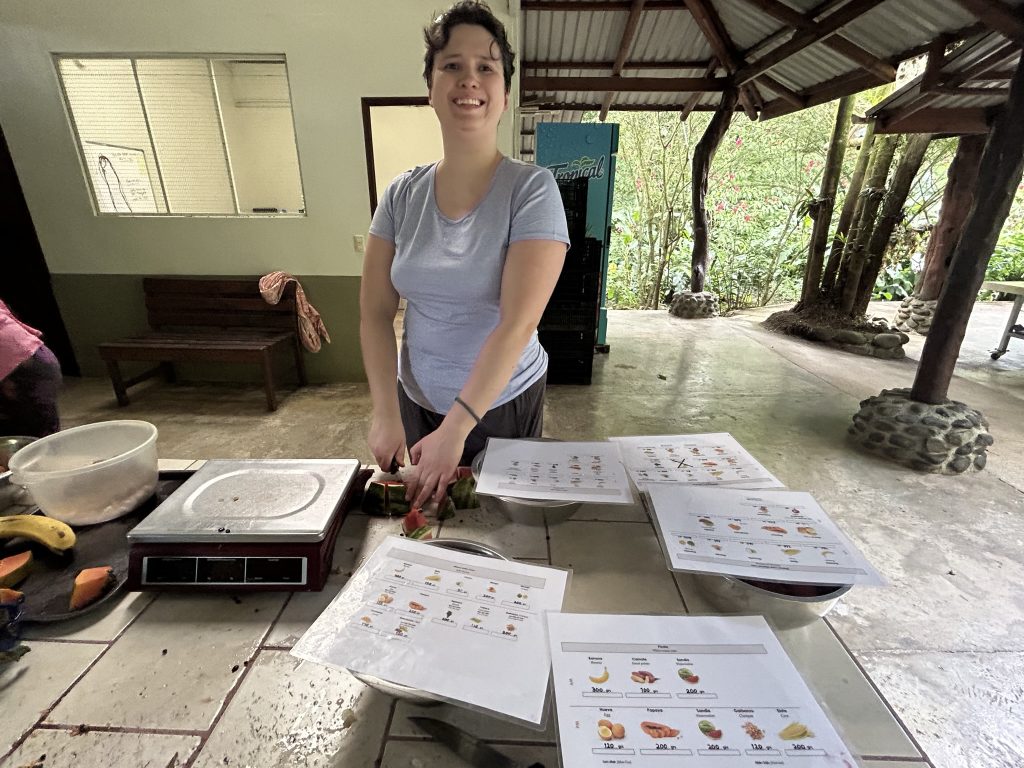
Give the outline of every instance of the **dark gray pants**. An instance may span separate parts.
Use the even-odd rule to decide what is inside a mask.
[[[515,439],[541,436],[543,424],[543,409],[547,373],[514,399],[483,414],[480,422],[467,437],[460,465],[469,467],[474,457],[484,448],[488,437]],[[436,430],[444,418],[444,414],[439,414],[422,407],[409,398],[399,382],[398,389],[400,412],[406,437],[407,446],[409,450],[426,435]]]
[[[62,380],[59,362],[49,348],[42,346],[29,358],[12,371],[0,384],[0,435],[18,435],[42,437],[60,430],[60,423],[57,406],[59,388]]]

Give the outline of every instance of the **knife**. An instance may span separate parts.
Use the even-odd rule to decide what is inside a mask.
[[[523,764],[509,757],[472,735],[446,722],[430,717],[415,716],[407,719],[430,735],[475,768],[524,768]],[[544,768],[543,764],[536,762],[525,768]]]

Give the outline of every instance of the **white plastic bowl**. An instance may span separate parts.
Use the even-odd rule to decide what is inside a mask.
[[[155,426],[145,421],[119,420],[85,425],[62,431],[38,440],[20,449],[10,460],[11,481],[25,487],[45,514],[73,526],[84,526],[112,520],[134,509],[154,492],[158,477],[156,445],[157,431]]]

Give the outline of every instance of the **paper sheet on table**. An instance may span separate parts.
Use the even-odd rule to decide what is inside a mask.
[[[569,575],[567,571],[468,554],[393,536],[381,543],[294,647],[291,654],[309,661],[363,673],[425,691],[442,698],[535,725],[543,723],[550,668],[543,615],[561,608]]]
[[[662,768],[668,765],[713,765],[722,768],[773,766],[808,768],[854,768],[855,761],[762,616],[725,617],[550,614],[548,620],[562,768],[600,768],[613,765],[640,768]],[[612,724],[600,731],[600,721]]]
[[[628,478],[621,461],[619,445],[609,442],[574,442],[513,440],[490,438],[488,442],[477,484],[477,493],[529,499],[629,504],[634,501]]]
[[[634,483],[642,490],[655,483],[679,483],[753,489],[785,486],[748,452],[728,433],[707,433],[703,434],[664,436],[632,436],[610,438],[622,447],[622,460]]]
[[[848,537],[837,526],[809,493],[789,491],[756,491],[656,484],[648,487],[655,525],[671,570],[719,573],[748,578],[799,583],[882,585],[886,582]]]

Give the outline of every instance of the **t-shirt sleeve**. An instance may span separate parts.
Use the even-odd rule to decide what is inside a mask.
[[[391,182],[386,188],[373,215],[369,229],[369,233],[392,243],[396,240],[394,213],[394,200],[396,188],[401,178],[401,176]]]
[[[563,203],[555,180],[549,169],[541,168],[529,176],[513,198],[513,208],[509,236],[509,243],[526,240],[554,240],[569,245],[568,228]]]

